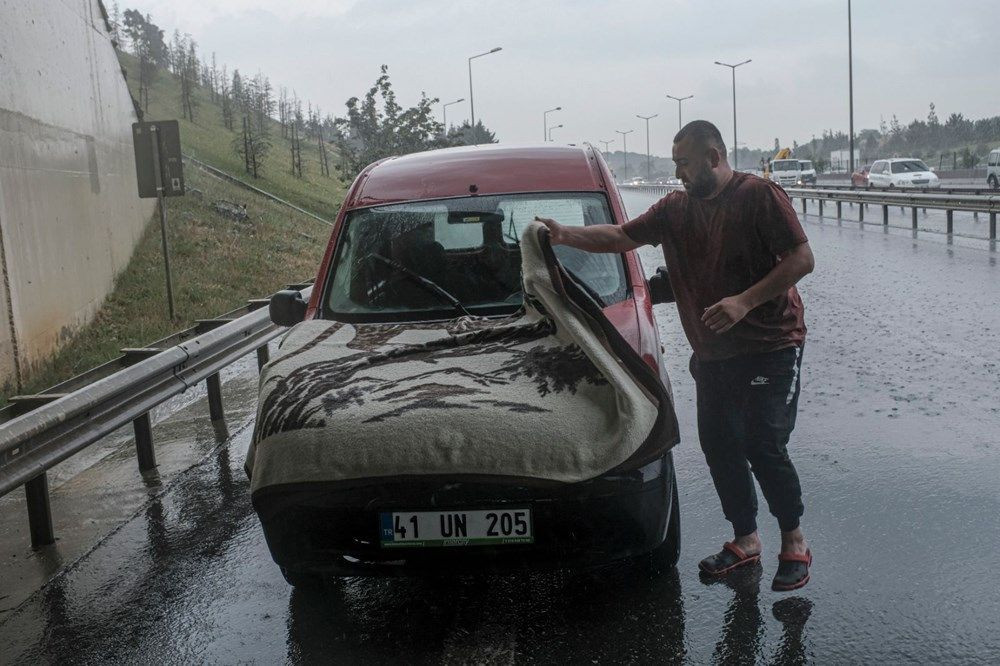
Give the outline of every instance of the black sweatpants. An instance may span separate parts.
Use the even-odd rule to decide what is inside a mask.
[[[756,476],[772,515],[776,517],[783,532],[795,529],[803,512],[799,479],[786,448],[795,422],[800,385],[799,378],[802,356],[802,347],[791,347],[777,351],[717,361],[699,361],[692,355],[690,369],[696,383],[698,425],[700,442],[727,520],[731,522],[737,537],[756,531],[757,499],[751,472]]]

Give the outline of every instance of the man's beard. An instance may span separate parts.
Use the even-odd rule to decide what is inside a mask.
[[[700,170],[689,183],[685,185],[687,193],[693,198],[704,199],[708,197],[715,191],[717,184],[714,172],[706,165],[704,169]]]

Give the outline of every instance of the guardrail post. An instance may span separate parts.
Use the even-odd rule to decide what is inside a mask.
[[[269,360],[269,349],[266,343],[263,347],[258,347],[256,351],[257,357],[258,370],[260,371],[263,367]]]
[[[822,198],[818,199],[818,213],[820,217],[823,217],[824,200]]]
[[[954,211],[950,209],[946,211],[947,226],[947,230],[946,232],[949,237],[949,242],[953,232],[953,228],[954,224],[953,219],[953,215]]]
[[[883,226],[888,226],[889,218],[889,205],[883,205],[882,208]]]
[[[979,220],[978,215],[978,211],[974,211],[973,214],[974,219],[974,223],[977,223],[978,225]]]
[[[912,229],[915,233],[918,228],[918,209],[914,206],[912,209],[911,224],[912,222]]]
[[[838,221],[842,219],[842,201],[837,200],[836,205],[836,216],[838,220]]]
[[[47,474],[44,472],[25,483],[30,535],[32,548],[36,549],[51,544],[55,541],[51,515],[51,511],[47,480]]]
[[[863,201],[859,206],[859,213],[858,220],[862,227],[863,227],[864,217],[865,205]]]
[[[148,412],[133,420],[133,427],[138,461],[139,471],[148,471],[153,469],[157,466],[153,445],[150,416]]]
[[[804,215],[807,214],[807,199],[804,195],[802,198],[802,212]]]
[[[989,225],[989,239],[994,242],[997,238],[997,212],[990,212]]]
[[[224,420],[224,412],[222,399],[220,378],[218,372],[208,376],[206,380],[207,387],[210,417],[212,421]]]

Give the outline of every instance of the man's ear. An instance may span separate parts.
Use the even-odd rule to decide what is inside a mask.
[[[718,167],[722,160],[721,153],[715,146],[709,148],[708,155],[711,167],[714,169]]]

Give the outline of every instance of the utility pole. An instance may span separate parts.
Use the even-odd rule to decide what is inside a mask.
[[[561,110],[561,106],[557,106],[552,109],[547,110],[543,112],[543,138],[544,142],[549,140],[549,127],[547,124],[547,115],[552,112]]]
[[[599,142],[604,144],[605,146],[605,153],[608,158],[610,157],[609,145],[615,141],[613,139],[609,141],[601,140],[599,140]]]
[[[443,115],[443,119],[444,131],[446,135],[448,130],[447,119],[447,107],[454,104],[459,103],[464,101],[464,98],[460,98],[456,100],[451,102],[445,103],[442,105]]]
[[[501,51],[503,47],[496,47],[488,51],[472,56],[468,58],[469,87],[470,89],[470,111],[473,136],[475,136],[475,131],[476,123],[474,109],[473,87],[472,78],[472,60],[481,57]]]
[[[854,129],[853,106],[853,68],[852,45],[851,6],[851,0],[848,0],[848,34],[849,68],[849,168],[852,175],[855,170],[854,143],[855,134]]]
[[[693,98],[693,94],[685,97],[679,98],[668,94],[666,97],[674,100],[678,102],[678,130],[682,129],[682,114],[681,110],[682,102],[689,99]]]
[[[715,61],[715,64],[731,68],[732,74],[733,108],[733,130],[734,134],[733,145],[733,152],[734,160],[733,169],[735,170],[738,166],[737,132],[736,113],[736,101],[735,72],[736,68],[752,61],[750,58],[744,61],[736,64],[729,64],[718,61]]]
[[[637,114],[637,118],[644,119],[646,122],[646,132],[647,154],[647,180],[651,180],[651,157],[650,153],[649,130],[649,120],[658,116],[658,113],[651,116],[643,116]]]
[[[546,141],[551,141],[551,134],[552,130],[563,127],[563,123],[558,125],[552,126],[547,128]]]
[[[624,158],[623,175],[622,180],[624,181],[627,177],[627,142],[626,140],[627,134],[632,132],[635,130],[630,130],[624,131],[616,130],[616,133],[620,134],[623,140],[623,152]]]

